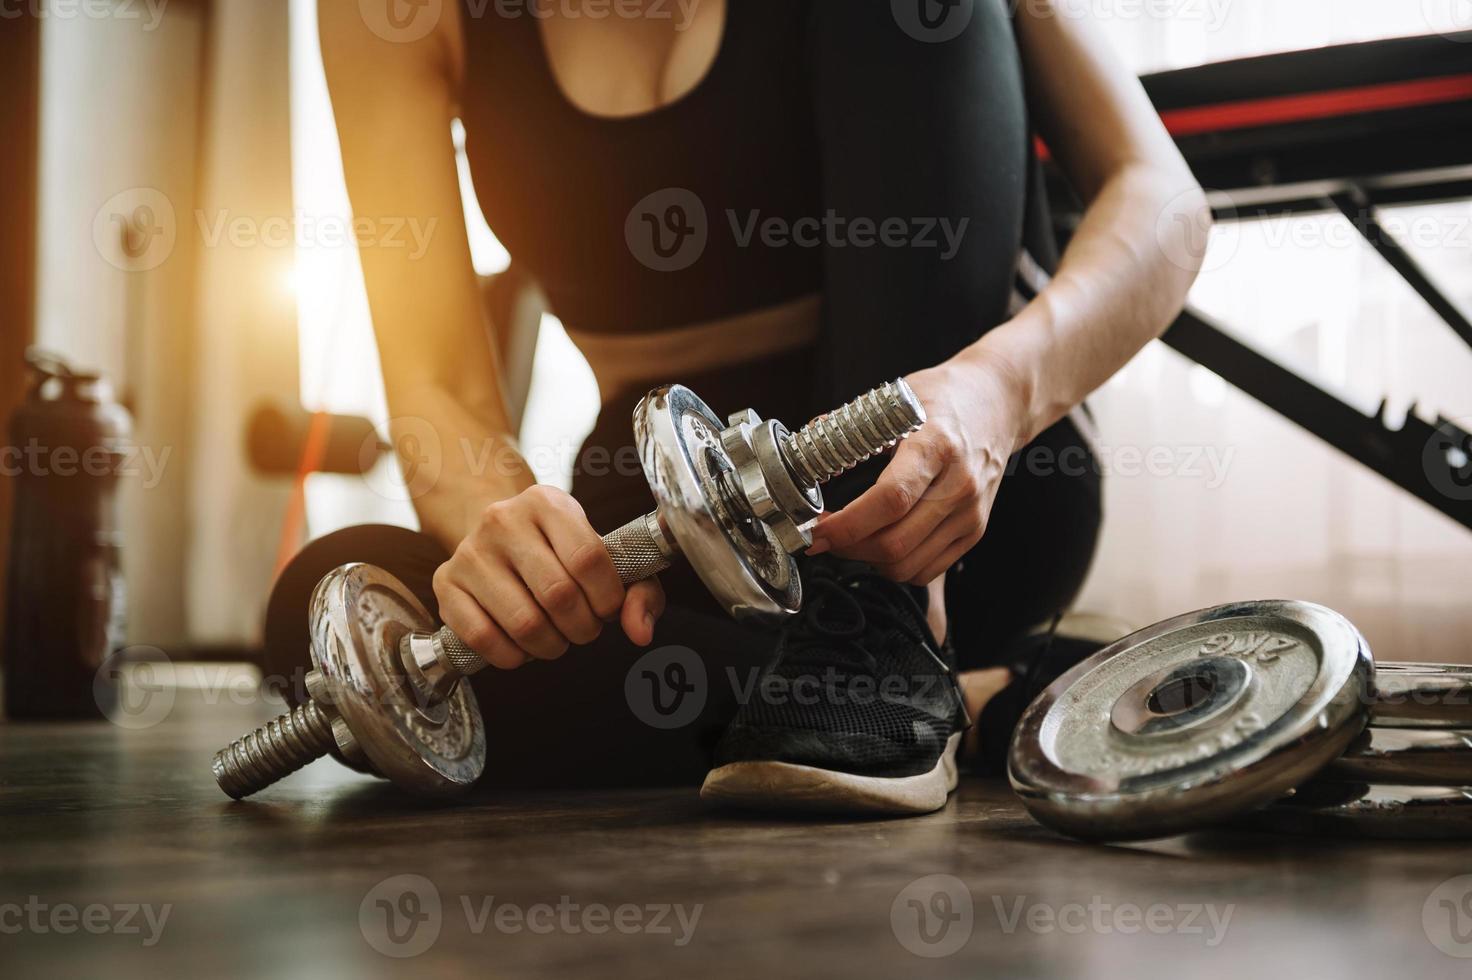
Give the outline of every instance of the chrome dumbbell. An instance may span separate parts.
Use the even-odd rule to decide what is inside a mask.
[[[801,584],[792,555],[811,545],[810,528],[824,507],[819,486],[917,430],[926,421],[923,409],[905,381],[897,379],[791,433],[776,420],[763,420],[751,409],[733,414],[725,425],[692,391],[676,384],[655,389],[634,409],[633,428],[643,468],[657,508],[602,537],[624,584],[654,576],[683,554],[714,597],[735,617],[775,617],[794,613],[802,604]],[[458,680],[485,668],[486,662],[446,628],[433,631],[433,617],[402,583],[374,565],[351,564],[332,571],[315,588],[310,616],[312,669],[306,676],[307,701],[214,755],[213,770],[221,789],[236,799],[252,794],[335,749],[347,761],[420,795],[447,796],[470,786],[485,768],[485,731],[472,691]]]

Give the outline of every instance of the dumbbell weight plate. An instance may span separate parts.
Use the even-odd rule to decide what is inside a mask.
[[[1292,796],[1233,821],[1233,827],[1277,833],[1387,839],[1472,839],[1472,788],[1347,784],[1313,782],[1300,788]]]
[[[1378,663],[1376,671],[1371,717],[1372,726],[1387,728],[1449,728],[1472,729],[1472,666],[1414,663]]]
[[[1212,824],[1279,798],[1335,758],[1364,727],[1373,662],[1363,638],[1345,618],[1322,606],[1290,600],[1229,604],[1176,617],[1124,637],[1060,677],[1024,712],[1011,747],[1009,772],[1012,784],[1035,819],[1055,829],[1084,839],[1125,840],[1165,836]]]
[[[1387,784],[1448,786],[1472,784],[1472,730],[1393,729],[1372,727],[1352,743],[1341,757],[1333,761],[1325,770],[1325,776],[1333,779]]]
[[[652,390],[634,411],[634,432],[646,478],[658,505],[658,515],[712,595],[735,617],[785,616],[801,608],[801,586],[795,563],[762,521],[737,517],[728,502],[737,483],[734,467],[720,438],[725,425],[697,395],[681,385],[668,385]]]
[[[361,753],[379,774],[421,795],[449,796],[468,788],[485,769],[486,745],[482,717],[469,684],[458,684],[445,701],[431,706],[419,702],[403,675],[398,643],[409,632],[434,630],[434,619],[412,593],[395,578],[373,565],[349,564],[330,572],[314,590],[311,605],[311,654],[320,681],[309,689],[313,699],[337,716],[332,726],[339,747],[350,760]]]

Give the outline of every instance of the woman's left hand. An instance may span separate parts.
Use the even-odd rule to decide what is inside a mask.
[[[928,414],[926,425],[899,445],[875,485],[837,513],[825,514],[814,529],[811,555],[831,550],[838,555],[870,563],[889,579],[920,585],[930,584],[981,540],[1007,462],[1025,425],[1019,388],[1000,365],[969,353],[906,378]]]

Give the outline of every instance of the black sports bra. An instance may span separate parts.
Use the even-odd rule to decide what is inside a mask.
[[[531,4],[500,4],[466,0],[466,68],[461,110],[474,186],[488,224],[518,262],[540,282],[555,313],[583,331],[650,331],[722,318],[790,300],[820,289],[821,248],[794,247],[779,234],[799,219],[822,215],[819,164],[806,46],[808,4],[799,0],[728,0],[721,46],[702,81],[677,101],[646,114],[624,118],[596,117],[570,104],[554,77]]]

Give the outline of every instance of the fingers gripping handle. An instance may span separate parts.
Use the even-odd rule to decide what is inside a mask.
[[[674,550],[661,528],[656,513],[648,513],[602,536],[602,540],[612,559],[621,580],[626,586],[651,577],[671,566]],[[476,673],[487,667],[487,662],[448,628],[439,629],[426,644],[412,637],[405,639],[409,646],[405,660],[412,660],[433,689],[446,692],[459,677]]]

